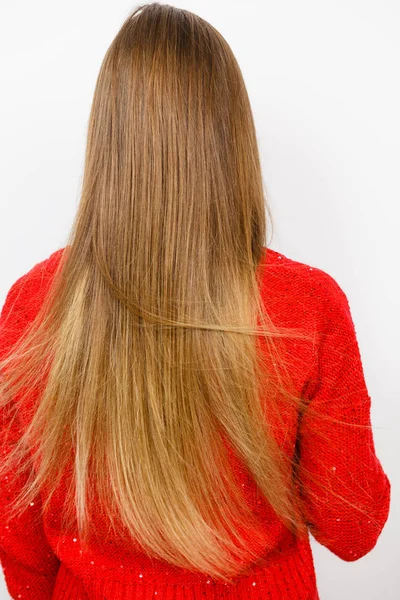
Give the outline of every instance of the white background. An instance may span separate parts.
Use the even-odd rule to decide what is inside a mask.
[[[365,375],[372,399],[372,417],[377,453],[392,483],[391,515],[374,551],[355,563],[345,563],[314,542],[313,546],[321,600],[394,600],[400,598],[399,560],[400,518],[399,420],[400,412],[399,296],[400,106],[399,66],[400,52],[400,3],[395,0],[322,0],[194,1],[182,0],[177,6],[195,12],[213,24],[228,41],[241,66],[253,108],[262,159],[264,177],[276,227],[271,246],[291,258],[325,270],[337,280],[349,298],[363,360]],[[12,283],[32,266],[63,246],[79,201],[87,122],[95,83],[103,55],[134,4],[120,0],[26,1],[4,3],[0,11],[1,89],[0,103],[1,135],[0,148],[1,186],[0,256],[1,262],[0,297],[2,304]],[[9,597],[1,580],[0,599]]]

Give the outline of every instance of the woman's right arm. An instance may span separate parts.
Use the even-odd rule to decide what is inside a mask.
[[[350,561],[357,560],[372,550],[388,518],[390,502],[390,483],[376,455],[371,427],[370,413],[371,401],[365,380],[359,347],[347,297],[336,281],[322,270],[314,269],[316,291],[323,296],[323,305],[318,315],[320,336],[316,377],[299,428],[299,476],[303,502],[303,514],[315,539],[343,560]]]

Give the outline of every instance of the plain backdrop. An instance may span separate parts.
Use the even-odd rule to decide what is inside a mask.
[[[357,562],[347,564],[313,541],[316,571],[321,600],[399,600],[400,515],[399,422],[400,412],[399,287],[400,123],[399,115],[400,3],[396,0],[299,0],[195,1],[183,0],[175,6],[193,11],[214,25],[229,43],[240,64],[249,93],[257,129],[265,183],[276,227],[271,246],[288,257],[328,271],[348,295],[362,356],[366,381],[372,398],[372,419],[377,453],[392,483],[391,514],[375,549]],[[134,4],[123,0],[73,0],[61,3],[48,0],[5,2],[0,10],[1,91],[0,100],[0,149],[1,183],[0,257],[1,261],[0,298],[2,304],[12,282],[64,244],[78,206],[88,119],[97,74],[107,48]],[[8,598],[1,573],[0,599]]]

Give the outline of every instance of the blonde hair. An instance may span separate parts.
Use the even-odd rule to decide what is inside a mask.
[[[295,461],[281,450],[274,435],[283,401],[300,409],[302,400],[292,385],[281,342],[286,337],[308,338],[307,332],[274,326],[260,292],[268,220],[273,225],[264,190],[252,111],[239,65],[223,36],[205,20],[186,10],[154,3],[134,8],[106,52],[98,77],[90,115],[80,204],[70,236],[40,310],[0,364],[3,375],[0,392],[3,409],[18,393],[23,400],[33,388],[38,392],[28,425],[2,466],[4,470],[15,464],[31,473],[14,506],[15,515],[41,490],[46,491],[45,512],[60,481],[69,476],[62,523],[67,530],[76,522],[83,545],[91,538],[92,506],[108,526],[100,539],[104,543],[109,535],[126,537],[148,555],[228,581],[247,570],[243,565],[260,561],[254,513],[244,500],[228,458],[227,444],[253,476],[259,491],[288,528],[301,535],[306,533],[294,487]],[[252,530],[253,546],[241,533]]]

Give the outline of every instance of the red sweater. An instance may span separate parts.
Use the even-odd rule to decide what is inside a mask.
[[[310,492],[305,501],[305,518],[315,539],[345,561],[355,561],[372,550],[388,517],[390,498],[390,484],[376,455],[371,430],[367,427],[349,427],[324,419],[324,415],[366,426],[370,425],[370,398],[364,377],[360,354],[347,297],[336,281],[324,271],[293,260],[269,248],[261,262],[267,265],[261,283],[263,297],[268,300],[268,308],[276,323],[288,326],[304,325],[317,332],[315,345],[288,340],[293,361],[293,376],[298,388],[320,412],[320,417],[306,412],[299,422],[296,415],[288,415],[284,443],[300,449],[300,458],[310,477],[306,483]],[[298,541],[282,524],[265,502],[255,502],[255,485],[246,471],[235,464],[247,498],[253,503],[264,526],[269,547],[274,543],[274,550],[265,552],[266,563],[232,585],[214,581],[208,576],[172,566],[116,544],[109,548],[93,547],[88,555],[81,552],[78,536],[66,536],[57,526],[57,518],[33,519],[36,514],[41,515],[41,496],[37,497],[18,520],[9,520],[6,509],[22,483],[9,473],[0,485],[0,557],[8,590],[12,597],[33,600],[107,600],[139,598],[143,600],[201,600],[205,598],[283,600],[318,600],[313,560],[309,540]],[[17,280],[8,293],[0,317],[0,350],[5,350],[33,317],[43,298],[63,249],[59,249]],[[323,481],[328,490],[323,498],[315,499],[313,477]],[[337,499],[337,495],[345,496],[355,507],[359,503],[367,507],[368,515],[364,516],[349,504],[344,504]],[[0,437],[2,455],[7,452],[4,439]],[[54,499],[52,515],[57,515],[57,505]]]

